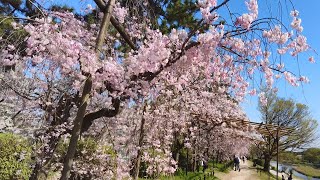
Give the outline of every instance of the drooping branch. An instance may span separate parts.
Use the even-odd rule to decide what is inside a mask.
[[[126,33],[124,29],[116,19],[112,16],[111,16],[110,20],[112,24],[119,33],[121,36],[133,50],[137,50],[137,48],[134,44],[130,39],[130,36]]]
[[[20,110],[10,119],[14,120],[22,111],[23,110]]]
[[[184,48],[187,44],[191,38],[192,37],[196,34],[197,30],[198,32],[199,30],[203,25],[204,19],[202,18],[197,24],[193,30],[191,31],[190,32],[188,35],[187,39],[185,41],[182,45],[182,49],[184,49]],[[217,6],[216,6],[210,10],[210,14],[211,13],[216,10],[227,4],[230,0],[224,0],[222,3]]]
[[[134,172],[134,179],[136,180],[138,179],[140,167],[142,154],[142,149],[141,149],[143,145],[143,142],[145,134],[145,119],[144,115],[146,111],[146,108],[147,104],[145,104],[143,110],[141,122],[140,127],[140,131],[138,144],[139,150],[138,148],[137,156],[135,161]]]

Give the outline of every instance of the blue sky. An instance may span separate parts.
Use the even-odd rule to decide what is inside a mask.
[[[319,66],[320,62],[320,56],[312,52],[306,54],[299,56],[298,62],[300,67],[292,67],[296,72],[300,70],[301,74],[308,76],[310,80],[310,84],[305,84],[297,88],[291,87],[288,83],[280,82],[277,83],[277,87],[279,88],[279,97],[290,98],[294,99],[297,101],[308,105],[314,118],[318,120],[320,126],[320,110],[319,112],[320,104],[320,70]],[[296,9],[300,12],[300,16],[302,20],[302,25],[304,28],[303,34],[307,37],[309,45],[318,52],[320,49],[320,26],[318,18],[316,18],[320,16],[320,0],[311,0],[305,1],[297,0],[293,0]],[[260,117],[257,108],[257,98],[252,97],[252,98],[249,97],[243,105],[243,107],[250,119],[254,121],[259,121]],[[313,55],[316,59],[316,63],[312,64],[308,63],[308,59],[309,55]],[[298,61],[295,59],[291,58],[295,63]]]
[[[278,95],[285,98],[291,98],[301,103],[307,104],[310,108],[313,117],[318,120],[320,126],[320,110],[319,112],[320,104],[320,66],[319,68],[320,60],[320,56],[313,52],[311,52],[298,56],[298,59],[287,56],[283,57],[285,62],[289,62],[286,66],[294,71],[306,76],[310,79],[310,83],[296,88],[283,81],[275,82],[279,90]],[[320,0],[291,0],[295,8],[300,12],[299,16],[302,20],[302,25],[304,28],[303,34],[307,37],[309,45],[316,51],[320,51]],[[285,2],[289,3],[289,0],[269,1],[270,0],[263,1],[259,0],[259,17],[267,14],[272,13],[274,17],[281,18],[286,23],[290,23],[291,21],[289,14],[292,8],[288,6],[288,12],[286,12]],[[258,102],[257,97],[248,97],[242,104],[242,106],[251,121],[260,122],[260,116],[257,107]],[[88,3],[95,4],[90,0],[56,0],[55,3],[66,4],[74,7],[78,10],[86,7]],[[244,5],[244,1],[235,0],[231,0],[230,9],[239,12],[245,12],[246,8]],[[311,65],[308,61],[308,57],[311,55],[315,57],[316,63]],[[284,11],[280,13],[277,10],[279,6],[283,6]],[[278,17],[279,13],[284,15],[283,17]],[[223,0],[218,0],[219,4]],[[279,5],[279,1],[283,3]],[[320,127],[317,128],[320,132]],[[319,144],[316,146],[320,146],[320,142]]]
[[[320,0],[291,0],[294,5],[295,9],[299,11],[299,16],[302,20],[302,25],[304,28],[303,35],[307,37],[309,45],[317,52],[309,52],[299,56],[298,59],[287,56],[283,57],[285,62],[289,62],[288,66],[295,72],[299,72],[303,75],[307,76],[310,80],[310,84],[303,84],[303,86],[293,87],[289,84],[284,81],[276,82],[275,86],[279,89],[278,96],[285,98],[291,98],[301,103],[308,105],[310,109],[312,115],[318,122],[318,134],[320,137],[320,67],[320,56],[316,54],[320,52],[320,22],[318,18],[320,17]],[[242,106],[250,120],[258,122],[260,121],[260,115],[257,109],[258,101],[257,97],[248,97],[243,104],[242,102]],[[265,13],[269,13],[265,5],[260,3],[266,1],[259,1],[259,13],[263,15],[265,9]],[[308,57],[312,55],[316,58],[316,63],[311,65],[308,61]],[[320,139],[311,146],[320,147]],[[284,15],[283,19],[284,23],[285,22],[292,19],[287,19]],[[277,14],[276,11],[272,13]],[[284,3],[284,0],[280,1]],[[282,12],[284,14],[287,12]],[[296,65],[298,61],[298,66]]]

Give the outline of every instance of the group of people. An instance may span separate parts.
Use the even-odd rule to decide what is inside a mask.
[[[245,163],[245,158],[246,157],[242,156],[240,161],[240,159],[241,158],[235,155],[234,158],[234,169],[235,171],[239,171],[240,173],[240,162],[242,159],[243,163]]]

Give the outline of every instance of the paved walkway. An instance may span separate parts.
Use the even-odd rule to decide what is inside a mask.
[[[222,180],[256,180],[260,179],[260,176],[256,169],[252,167],[252,162],[248,161],[244,162],[246,163],[240,163],[240,171],[241,172],[232,170],[228,173],[221,173],[219,172],[215,174],[215,176]]]

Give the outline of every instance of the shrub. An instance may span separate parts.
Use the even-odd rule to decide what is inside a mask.
[[[260,166],[264,166],[264,160],[258,159],[253,159],[253,163]]]
[[[32,162],[31,157],[32,149],[30,144],[27,139],[24,138],[20,136],[9,133],[0,133],[0,179],[2,180],[17,179],[28,179],[32,172],[31,165]]]

